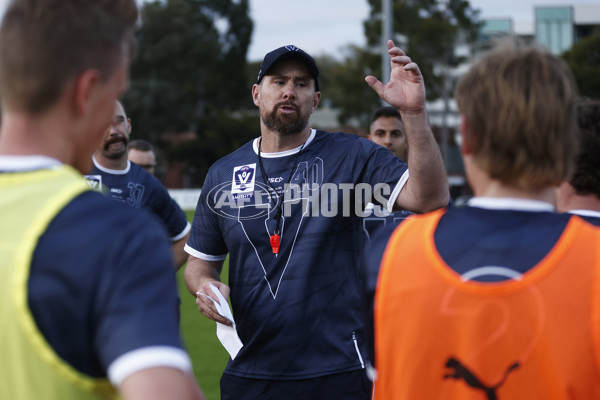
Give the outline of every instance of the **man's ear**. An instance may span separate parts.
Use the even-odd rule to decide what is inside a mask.
[[[470,126],[468,122],[465,117],[461,115],[460,120],[461,149],[461,154],[466,155],[473,154],[476,149],[476,140],[473,136],[470,131]]]
[[[129,118],[127,118],[128,132],[128,134],[130,134],[132,130],[132,126],[131,119]]]
[[[321,96],[321,92],[320,91],[316,91],[313,98],[312,110],[311,108],[311,114],[315,111],[320,101]]]
[[[260,104],[260,88],[261,90],[260,84],[253,84],[252,89],[252,98],[254,103],[258,108]]]
[[[100,72],[94,69],[89,69],[79,75],[75,82],[74,93],[74,99],[75,109],[78,114],[85,114],[92,111],[94,97],[101,84]]]

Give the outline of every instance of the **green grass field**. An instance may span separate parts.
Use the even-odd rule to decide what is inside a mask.
[[[191,357],[193,363],[195,376],[204,393],[207,400],[220,400],[219,380],[229,358],[228,354],[216,337],[216,323],[202,315],[197,309],[194,298],[185,287],[184,276],[184,265],[177,274],[177,278],[181,302],[181,328],[186,348]],[[222,275],[223,282],[227,281],[228,264],[226,260]],[[193,219],[193,212],[185,211],[189,221]]]

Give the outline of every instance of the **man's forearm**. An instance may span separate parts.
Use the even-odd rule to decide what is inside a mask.
[[[220,275],[224,261],[207,261],[191,256],[190,255],[188,261],[184,275],[187,288],[194,296],[202,285],[206,280],[220,281]]]
[[[449,192],[445,168],[439,147],[436,141],[428,121],[427,113],[425,111],[417,113],[402,112],[401,114],[406,133],[408,147],[411,154],[408,161],[410,177],[404,189],[400,192],[397,203],[400,207],[416,212],[426,212],[446,206],[449,201]]]
[[[120,390],[122,397],[127,400],[167,400],[171,399],[192,400],[204,400],[204,396],[195,379],[191,374],[174,368],[164,367],[155,367],[142,370],[129,376],[121,385]]]
[[[188,254],[185,252],[184,248],[188,238],[188,234],[186,236],[175,242],[174,241],[171,248],[172,252],[172,256],[174,261],[174,266],[176,271],[183,266],[186,262],[188,258]]]

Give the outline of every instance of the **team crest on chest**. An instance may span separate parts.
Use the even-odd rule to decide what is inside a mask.
[[[253,193],[255,184],[256,167],[256,163],[235,167],[234,166],[233,173],[232,185],[231,194],[242,194]]]
[[[100,175],[84,175],[84,182],[92,189],[98,191],[102,191],[102,176]]]

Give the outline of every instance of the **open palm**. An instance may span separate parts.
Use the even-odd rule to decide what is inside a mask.
[[[423,77],[417,65],[399,48],[394,45],[393,41],[388,40],[388,52],[391,58],[391,72],[390,81],[385,85],[375,77],[371,76],[367,76],[365,80],[377,93],[381,98],[400,111],[409,112],[422,112],[425,107],[425,90]]]

